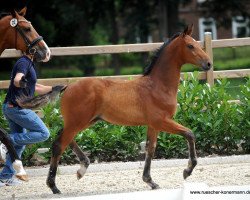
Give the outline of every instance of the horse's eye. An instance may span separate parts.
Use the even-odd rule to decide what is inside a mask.
[[[190,49],[194,49],[194,46],[192,44],[188,44],[187,47]]]

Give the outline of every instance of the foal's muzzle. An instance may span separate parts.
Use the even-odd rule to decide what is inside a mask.
[[[201,63],[201,66],[204,71],[207,71],[211,69],[212,65],[210,61],[205,61]]]

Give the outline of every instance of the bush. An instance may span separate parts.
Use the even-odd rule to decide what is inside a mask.
[[[242,103],[238,104],[228,102],[233,98],[225,91],[229,83],[226,79],[218,80],[215,86],[211,87],[207,84],[199,84],[199,82],[194,76],[189,80],[185,79],[179,88],[179,93],[178,97],[180,105],[176,118],[180,122],[184,125],[191,128],[195,134],[197,139],[196,145],[199,150],[201,155],[214,153],[222,155],[229,155],[239,153],[239,145],[242,141],[247,142],[245,137],[249,132],[250,127],[249,124],[249,101],[249,95],[244,94],[239,97]],[[248,81],[248,85],[240,92],[247,93],[247,87],[249,91],[249,78]],[[247,153],[247,149],[243,148],[242,153]]]
[[[197,74],[189,78],[186,77],[179,87],[178,99],[179,105],[178,111],[175,117],[176,121],[189,128],[193,131],[196,137],[196,147],[198,151],[198,155],[202,156],[211,154],[228,155],[243,153],[249,153],[249,133],[250,125],[249,118],[250,120],[249,111],[250,99],[249,95],[250,85],[250,79],[248,79],[247,84],[241,87],[241,92],[242,94],[237,97],[241,100],[240,104],[228,102],[232,99],[231,95],[226,92],[226,89],[230,83],[226,79],[222,80],[218,80],[215,86],[211,87],[207,84],[200,84],[197,78],[196,79]],[[184,139],[181,137],[174,135],[161,134],[158,141],[157,154],[158,157],[187,157],[187,145]]]
[[[232,100],[231,95],[226,92],[229,82],[225,79],[217,81],[215,85],[211,87],[207,84],[202,84],[198,81],[196,72],[190,79],[186,77],[181,83],[179,87],[178,98],[179,105],[175,120],[192,130],[196,137],[196,147],[199,157],[210,154],[229,155],[250,153],[250,131],[250,78],[247,79],[246,84],[240,87],[240,94],[238,98],[242,103],[229,103],[228,100]],[[146,127],[142,126],[134,127],[118,126],[103,122],[98,123],[79,133],[75,138],[80,147],[89,154],[91,161],[97,160],[100,161],[112,161],[117,160],[121,161],[136,160],[140,157],[140,152],[139,143],[146,139]],[[38,147],[51,147],[52,143],[57,135],[58,132],[63,126],[59,108],[59,101],[54,105],[49,105],[42,109],[43,115],[43,120],[50,130],[51,136],[47,141],[27,147],[24,154],[24,161],[29,164],[29,160]],[[171,134],[160,133],[158,139],[158,144],[155,155],[158,158],[182,158],[188,156],[187,148],[187,144],[184,138],[180,136]],[[62,158],[62,162],[69,163],[76,163],[76,158],[71,150],[67,149]],[[6,121],[0,112],[0,124],[3,128],[8,129]],[[0,97],[0,105],[3,102],[4,96],[3,93]],[[50,152],[45,154],[48,159],[51,154]]]
[[[81,146],[85,151],[89,152],[91,160],[106,161],[112,161],[116,160],[121,161],[136,160],[139,154],[140,148],[139,149],[140,142],[142,142],[144,138],[144,127],[134,127],[118,126],[110,124],[103,122],[99,122],[93,126],[83,131],[76,136],[76,140]]]
[[[95,72],[95,76],[113,76],[114,74],[114,69],[107,68],[105,69],[96,69]]]
[[[73,77],[82,77],[84,75],[82,71],[79,69],[74,68],[72,69],[42,69],[41,73],[41,77],[44,78],[56,78]]]
[[[249,77],[246,83],[246,84],[241,86],[241,94],[243,94],[239,96],[239,98],[241,102],[241,106],[239,107],[239,111],[241,118],[240,122],[238,125],[238,127],[240,127],[242,135],[241,142],[242,142],[241,146],[242,146],[244,152],[248,154],[250,153],[250,113],[250,79]]]

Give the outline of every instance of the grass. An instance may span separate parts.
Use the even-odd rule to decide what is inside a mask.
[[[244,46],[242,47],[237,47],[219,48],[213,49],[214,60],[223,60],[234,59],[245,58],[249,58],[250,48],[250,46]]]
[[[250,58],[242,58],[240,59],[230,60],[226,60],[222,61],[224,60],[215,61],[214,65],[214,69],[215,71],[219,70],[223,70],[227,69],[225,70],[240,69],[249,69],[250,67]]]

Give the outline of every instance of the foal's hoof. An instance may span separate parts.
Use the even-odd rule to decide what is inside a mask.
[[[77,178],[78,180],[82,178],[83,176],[78,170],[77,172]]]
[[[148,182],[145,182],[152,188],[150,189],[156,190],[154,189],[159,189],[160,188],[159,185],[152,181]]]
[[[152,184],[151,187],[153,190],[158,189],[160,189],[160,186],[157,184],[153,182],[154,183],[150,183]]]
[[[77,170],[77,178],[78,180],[82,178],[86,172],[87,168],[85,166],[81,165],[81,168]]]
[[[50,190],[52,190],[53,194],[61,194],[61,191],[56,187],[54,187]]]
[[[192,175],[190,174],[193,172],[188,169],[184,169],[183,173],[183,177],[185,180],[188,176]]]
[[[159,185],[154,182],[150,176],[148,177],[144,176],[142,177],[144,182],[148,184],[152,189],[159,189],[160,188]]]

